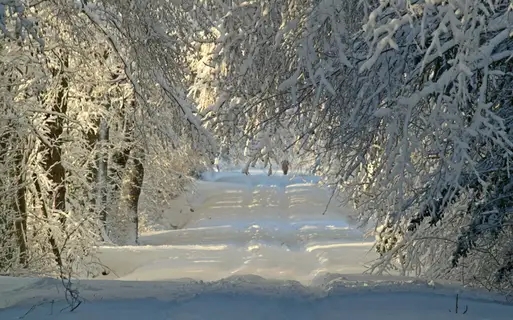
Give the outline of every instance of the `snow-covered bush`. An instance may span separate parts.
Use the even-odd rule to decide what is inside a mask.
[[[185,146],[171,152],[162,148],[155,148],[146,158],[146,173],[141,196],[140,207],[142,221],[140,226],[141,230],[152,230],[157,226],[162,225],[163,214],[168,210],[174,206],[172,201],[182,194],[190,190],[194,183],[191,170],[200,174],[210,168],[210,164],[205,161],[205,159],[198,155],[196,151]],[[170,154],[163,157],[162,153]]]

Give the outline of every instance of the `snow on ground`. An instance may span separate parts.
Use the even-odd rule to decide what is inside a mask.
[[[318,186],[319,179],[315,177],[277,175],[269,177],[254,169],[249,177],[237,172],[207,174],[204,181],[198,181],[194,195],[188,206],[194,211],[180,209],[188,211],[189,220],[183,229],[150,232],[142,235],[140,239],[141,246],[125,247],[102,247],[100,254],[101,261],[113,271],[107,278],[125,280],[167,280],[183,278],[191,278],[207,281],[217,280],[234,275],[251,274],[273,279],[296,280],[307,285],[315,275],[325,272],[351,274],[361,273],[365,270],[364,263],[374,257],[373,253],[368,254],[373,243],[363,238],[362,234],[348,223],[348,211],[340,209],[334,202],[326,209],[330,196],[326,190]],[[168,224],[174,224],[177,217],[171,214],[168,218]]]
[[[6,309],[0,309],[0,319],[7,320],[20,318],[38,320],[110,320],[114,319],[135,320],[143,319],[162,320],[174,319],[179,320],[240,320],[286,319],[295,320],[326,319],[377,320],[408,320],[412,319],[427,320],[451,320],[455,319],[476,320],[504,320],[513,318],[513,306],[504,304],[499,298],[488,294],[470,291],[460,292],[459,313],[455,313],[455,293],[459,291],[457,287],[416,281],[373,279],[357,276],[327,278],[319,277],[311,286],[305,287],[296,282],[265,280],[256,276],[230,278],[208,283],[188,280],[165,282],[154,282],[87,280],[80,283],[81,293],[86,301],[72,313],[65,309],[66,305],[62,298],[59,281],[52,279],[23,279],[9,285],[9,279],[5,279],[11,294],[15,295],[19,292],[46,297],[46,303],[39,303],[40,299],[30,299]],[[4,287],[0,291],[7,295]],[[466,314],[461,313],[466,309]]]
[[[100,249],[100,259],[111,272],[103,278],[81,280],[76,284],[85,302],[72,313],[60,310],[65,306],[62,284],[55,279],[28,279],[0,278],[0,311],[0,319],[16,319],[30,310],[31,306],[37,306],[26,315],[24,319],[223,319],[227,320],[238,319],[434,319],[512,319],[513,306],[497,303],[501,298],[477,291],[461,290],[455,285],[426,282],[390,276],[385,277],[363,276],[364,264],[376,256],[370,251],[372,243],[350,224],[350,211],[339,208],[333,203],[327,206],[331,194],[318,185],[318,178],[305,176],[284,176],[279,173],[270,177],[254,169],[249,177],[238,172],[210,173],[197,183],[194,193],[177,199],[175,208],[169,208],[163,222],[164,226],[182,224],[184,229],[152,231],[141,235],[141,245],[120,247],[106,246]],[[459,291],[461,296],[459,314],[454,313],[455,295]],[[469,312],[462,316],[466,304]]]

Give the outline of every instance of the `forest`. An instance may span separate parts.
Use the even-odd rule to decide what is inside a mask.
[[[403,274],[439,279],[455,279],[474,286],[511,293],[513,289],[513,148],[513,2],[503,0],[171,0],[0,0],[0,250],[0,275],[48,275],[65,278],[96,275],[103,271],[95,253],[100,244],[137,244],[139,232],[196,179],[218,161],[238,161],[246,174],[254,163],[264,163],[271,175],[285,157],[293,166],[303,161],[339,191],[337,200],[352,206],[358,213],[359,222],[377,237],[376,249],[381,255],[368,271],[380,274],[394,268]]]

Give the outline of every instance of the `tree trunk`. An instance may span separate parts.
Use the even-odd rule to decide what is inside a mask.
[[[90,173],[90,183],[95,185],[91,199],[91,204],[98,216],[101,225],[100,236],[104,241],[108,240],[108,225],[107,227],[109,192],[109,183],[113,183],[109,177],[109,159],[108,144],[110,140],[110,127],[106,118],[102,117],[95,120],[95,125],[98,129],[98,133],[91,130],[87,133],[87,137],[91,152],[98,148],[98,152],[95,161],[95,165],[91,166]],[[106,66],[110,54],[109,50],[104,50],[103,54],[97,57],[102,66]],[[116,81],[121,75],[118,71],[111,73],[111,80]],[[105,111],[109,111],[111,106],[110,101],[105,105]],[[117,156],[114,155],[114,162]],[[116,190],[116,186],[112,189]]]
[[[0,191],[7,195],[2,204],[2,207],[6,212],[0,214],[0,270],[8,270],[12,268],[15,256],[15,249],[13,245],[13,237],[15,233],[14,225],[15,217],[13,213],[15,212],[14,200],[15,196],[12,191],[12,179],[16,179],[12,175],[12,170],[10,170],[11,162],[9,150],[12,143],[11,139],[12,133],[9,129],[10,125],[8,123],[6,132],[0,135],[0,164],[3,166],[2,171],[4,171],[7,176],[0,180]]]
[[[24,268],[28,267],[28,251],[26,238],[27,224],[27,212],[26,197],[25,174],[23,171],[24,166],[23,159],[24,161],[23,150],[23,149],[16,150],[15,165],[15,174],[17,178],[17,190],[14,204],[14,208],[17,215],[15,219],[15,225],[16,235],[19,251],[19,262]]]
[[[15,247],[11,245],[11,241],[16,244],[18,255],[18,263],[25,268],[28,266],[28,251],[26,237],[27,224],[26,187],[26,183],[24,173],[24,152],[23,148],[24,144],[21,140],[16,131],[17,127],[16,123],[6,119],[6,122],[1,124],[6,129],[0,137],[0,162],[4,167],[8,181],[0,181],[0,186],[4,183],[6,188],[11,188],[9,181],[13,183],[11,190],[7,190],[2,187],[0,190],[8,195],[5,200],[10,212],[14,215],[8,218],[8,211],[0,215],[0,230],[4,230],[0,235],[6,237],[0,240],[7,241],[4,243],[0,243],[3,254],[8,262],[7,266],[15,262],[15,256],[16,252]],[[11,92],[12,88],[13,78],[7,76],[7,91]],[[10,110],[4,109],[3,112],[8,114]],[[17,112],[11,109],[11,111]]]
[[[123,207],[128,217],[130,217],[133,224],[134,235],[133,239],[137,245],[138,243],[139,231],[139,223],[138,206],[144,178],[144,167],[143,163],[144,159],[144,150],[138,146],[133,148],[131,160],[126,169],[123,182],[122,195],[122,199]]]
[[[43,145],[44,157],[43,163],[49,179],[54,185],[54,189],[49,192],[50,199],[53,201],[52,209],[56,211],[65,211],[66,207],[66,189],[65,185],[66,171],[62,164],[61,151],[61,136],[63,132],[64,124],[64,120],[63,115],[67,114],[68,102],[68,97],[69,81],[67,77],[64,73],[68,67],[68,58],[65,54],[62,58],[63,62],[60,69],[52,69],[53,77],[60,77],[60,84],[55,101],[51,101],[52,107],[52,111],[59,114],[53,119],[47,116],[46,126],[48,127],[48,131],[47,137],[51,145]],[[59,219],[62,226],[65,226],[66,218],[62,214]]]
[[[65,183],[66,171],[62,163],[61,150],[62,143],[61,139],[63,134],[65,121],[64,117],[67,113],[68,103],[69,80],[65,73],[69,65],[68,61],[68,57],[65,52],[61,58],[61,65],[57,68],[51,68],[52,77],[59,80],[59,85],[55,99],[50,99],[42,98],[43,105],[50,108],[53,113],[46,116],[44,124],[47,129],[46,139],[42,143],[39,151],[44,154],[42,164],[47,176],[48,180],[52,182],[53,188],[44,194],[38,176],[34,174],[34,182],[38,199],[41,203],[42,216],[51,224],[51,213],[54,211],[58,213],[64,212],[66,208],[66,188]],[[49,227],[48,229],[48,239],[55,261],[61,270],[63,266],[63,263],[57,240]],[[65,230],[66,218],[64,214],[60,214],[59,221],[61,228]]]
[[[98,165],[97,179],[96,183],[98,188],[96,196],[97,198],[96,203],[99,209],[99,217],[106,235],[108,231],[107,228],[107,213],[108,191],[108,153],[106,149],[109,139],[109,127],[105,119],[102,118],[100,122],[99,135],[100,152],[97,159]]]
[[[106,223],[107,219],[108,187],[108,155],[109,129],[106,119],[100,118],[93,123],[98,128],[98,132],[92,129],[87,132],[86,133],[88,144],[88,150],[91,152],[97,152],[94,162],[90,165],[87,180],[94,187],[90,196],[90,202],[92,209],[90,213],[96,215],[97,213],[101,225],[99,228],[99,235],[104,241],[108,240],[107,233],[107,227]]]
[[[62,268],[63,266],[61,254],[56,240],[50,228],[48,228],[48,237],[51,249],[54,255],[54,259],[56,262],[59,268]],[[43,218],[49,222],[49,216],[47,208],[37,176],[35,176],[34,179],[35,186],[37,194],[36,196],[41,203],[41,207]]]
[[[87,141],[87,150],[91,153],[95,152],[98,143],[99,137],[99,133],[94,129],[92,128],[87,130],[84,134]],[[98,170],[96,160],[91,163],[88,169],[87,177],[86,178],[88,183],[92,185],[96,182],[97,178],[97,174]],[[90,201],[93,207],[95,206],[96,202],[96,196],[95,198],[96,191],[93,191],[93,195],[90,197]],[[94,127],[99,128],[100,124],[100,118],[96,118],[93,122]]]
[[[135,124],[133,120],[128,118],[128,114],[135,112],[136,103],[133,99],[128,107],[128,109],[124,102],[120,111],[120,117],[125,120],[123,131],[124,131],[124,141],[127,146],[123,149],[114,153],[112,159],[114,165],[112,169],[113,174],[118,176],[120,178],[124,177],[122,173],[126,168],[130,155],[134,138],[134,130]],[[114,183],[113,188],[114,192],[119,191],[119,185]]]

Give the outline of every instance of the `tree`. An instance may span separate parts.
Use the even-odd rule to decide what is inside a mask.
[[[79,274],[95,274],[100,271],[94,253],[100,241],[136,242],[140,226],[140,197],[145,188],[145,176],[169,182],[158,195],[144,194],[146,202],[167,200],[177,195],[167,191],[180,192],[189,180],[181,178],[191,170],[201,169],[210,154],[213,141],[194,115],[194,107],[184,98],[181,78],[174,78],[181,67],[156,45],[143,45],[140,41],[172,42],[176,28],[162,33],[160,21],[170,24],[166,19],[147,22],[149,10],[141,3],[135,11],[137,19],[145,20],[140,29],[131,27],[132,21],[113,18],[134,9],[121,2],[99,4],[91,2],[72,3],[67,1],[39,2],[25,6],[16,1],[2,1],[2,13],[13,9],[17,14],[1,16],[2,29],[8,37],[2,41],[0,68],[2,87],[2,121],[5,125],[0,132],[1,192],[6,195],[0,202],[3,211],[0,235],[0,271],[15,274],[19,272],[39,272],[67,277]],[[202,146],[185,166],[168,164],[174,160],[191,156],[190,145]],[[141,32],[148,26],[156,30],[155,38]],[[135,237],[124,238],[120,233],[126,226]],[[168,3],[163,3],[164,9],[177,9]],[[163,184],[147,180],[148,187]],[[141,50],[146,50],[145,58],[137,57]],[[145,222],[153,212],[145,210]],[[153,60],[163,63],[153,65]]]
[[[245,173],[250,165],[261,159],[271,166],[271,158],[278,166],[282,158],[292,155],[289,149],[294,143],[304,124],[300,124],[302,115],[298,107],[292,105],[290,97],[282,92],[286,87],[280,87],[280,83],[296,75],[297,59],[295,48],[298,35],[295,27],[303,23],[302,18],[309,9],[310,1],[233,1],[222,3],[211,1],[201,1],[211,17],[209,27],[212,32],[205,32],[203,27],[194,40],[202,53],[199,59],[190,62],[196,75],[190,89],[190,95],[197,101],[206,127],[214,131],[225,147],[235,150],[243,150],[246,158]]]
[[[363,223],[376,222],[382,256],[372,270],[381,272],[392,266],[398,257],[403,272],[414,272],[437,277],[461,278],[461,267],[469,276],[465,279],[511,289],[512,278],[509,180],[511,147],[511,96],[505,88],[510,85],[511,29],[508,1],[475,1],[464,3],[449,0],[444,2],[365,1],[361,13],[354,2],[317,1],[275,10],[281,18],[272,19],[275,2],[263,4],[255,1],[215,7],[214,16],[228,16],[219,22],[217,43],[208,67],[202,69],[192,93],[214,91],[220,98],[217,103],[208,102],[208,123],[221,136],[234,135],[228,128],[236,123],[253,134],[285,123],[299,139],[297,144],[303,151],[322,156],[319,162],[323,173],[338,186],[361,213],[360,217]],[[272,59],[272,67],[267,67],[265,57]],[[238,114],[234,121],[229,118],[230,114]],[[357,24],[360,16],[365,23]],[[245,131],[238,136],[250,135]]]
[[[508,225],[511,218],[507,208],[510,194],[495,187],[508,184],[509,159],[512,145],[509,124],[511,99],[509,95],[502,93],[504,86],[511,82],[508,58],[511,54],[510,24],[507,19],[509,3],[504,1],[489,2],[475,1],[467,7],[455,2],[431,4],[420,3],[412,5],[392,1],[377,5],[364,26],[369,51],[368,58],[359,66],[360,72],[372,74],[375,79],[386,70],[386,75],[379,80],[382,85],[376,94],[380,96],[375,106],[362,114],[361,131],[374,132],[372,144],[382,146],[375,151],[362,149],[358,150],[369,159],[378,159],[372,172],[354,170],[346,172],[361,179],[346,179],[348,186],[360,181],[365,183],[372,196],[357,192],[352,194],[361,202],[365,218],[376,218],[402,237],[383,258],[385,262],[394,256],[406,254],[405,269],[418,269],[422,265],[424,274],[447,277],[448,273],[455,277],[460,277],[459,267],[467,256],[477,257],[464,269],[472,276],[491,285],[491,278],[502,279],[494,285],[511,287],[510,248],[511,229]],[[348,145],[355,145],[356,140],[350,139]]]

